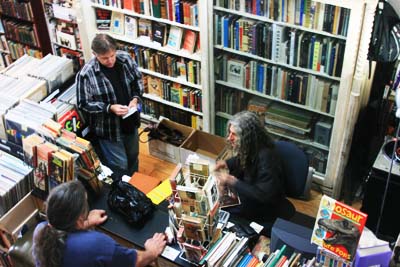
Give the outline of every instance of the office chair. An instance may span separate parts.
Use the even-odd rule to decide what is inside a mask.
[[[308,156],[298,147],[294,143],[286,141],[275,141],[276,149],[282,160],[285,177],[285,190],[288,197],[306,200],[310,198],[310,191],[312,179],[313,168],[309,166]],[[295,207],[287,198],[286,201],[281,204],[281,213],[279,217],[285,219],[289,219],[293,217],[296,211]]]

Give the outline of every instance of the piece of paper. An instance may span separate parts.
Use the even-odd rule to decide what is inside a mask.
[[[124,119],[128,117],[136,112],[137,112],[137,108],[129,108],[129,110],[127,114],[122,117]]]
[[[169,246],[166,246],[164,250],[161,255],[166,258],[172,261],[174,261],[178,255],[179,255],[180,251],[173,248]]]

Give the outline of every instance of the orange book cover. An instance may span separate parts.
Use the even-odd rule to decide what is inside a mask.
[[[124,0],[123,3],[123,8],[128,10],[132,10],[132,11],[134,10],[133,5],[133,0]]]
[[[160,184],[160,180],[154,177],[137,172],[135,172],[129,181],[130,184],[134,186],[145,194],[149,193],[149,192]]]
[[[191,30],[186,30],[185,34],[184,41],[182,48],[190,53],[193,53],[196,45],[196,40],[197,36],[196,32],[195,32]]]

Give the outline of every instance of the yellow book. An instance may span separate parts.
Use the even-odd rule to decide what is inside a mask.
[[[154,204],[157,205],[167,198],[168,197],[172,195],[172,189],[170,183],[171,182],[167,179],[166,179],[159,185],[148,193],[146,196],[149,197]]]

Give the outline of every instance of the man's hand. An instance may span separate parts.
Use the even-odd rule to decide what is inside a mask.
[[[86,229],[91,228],[91,227],[99,225],[105,222],[107,219],[106,211],[105,210],[95,209],[90,211],[84,225],[85,230]]]
[[[131,108],[137,108],[138,100],[138,98],[134,97],[136,98],[133,98],[130,102],[128,107]]]
[[[155,259],[162,253],[166,245],[166,241],[165,234],[161,233],[155,233],[152,238],[151,238],[147,240],[146,241],[144,245],[146,251],[150,252],[151,254],[154,258]]]
[[[218,186],[223,187],[227,187],[225,186],[232,187],[233,187],[237,180],[237,178],[227,173],[221,172],[220,172],[216,175]]]
[[[117,115],[118,116],[123,116],[128,113],[129,109],[129,107],[124,105],[116,104],[114,104],[110,106],[110,111]]]
[[[214,171],[219,171],[223,169],[228,169],[228,167],[226,161],[222,160],[223,161],[217,161],[216,165],[215,166]]]

